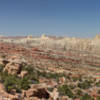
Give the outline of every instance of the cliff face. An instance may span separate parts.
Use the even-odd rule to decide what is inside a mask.
[[[96,35],[93,39],[86,38],[88,39],[84,38],[79,38],[71,37],[73,38],[67,37],[61,37],[63,38],[57,37],[52,37],[44,35],[40,36],[42,37],[35,37],[29,36],[21,38],[0,38],[0,41],[15,43],[22,44],[27,44],[31,46],[38,46],[38,47],[51,49],[64,50],[68,49],[81,50],[94,52],[98,52],[100,48],[99,43],[100,45],[100,35]]]

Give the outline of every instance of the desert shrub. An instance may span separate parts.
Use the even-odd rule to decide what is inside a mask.
[[[39,82],[39,80],[37,79],[39,79],[36,74],[33,73],[34,74],[30,73],[32,74],[29,74],[26,76],[29,80],[31,84],[38,84]]]
[[[90,95],[86,94],[85,94],[79,99],[82,100],[94,100]]]
[[[69,85],[70,89],[75,89],[77,87],[74,85]]]
[[[7,92],[10,93],[12,89],[14,89],[18,92],[21,92],[21,89],[27,90],[29,87],[30,83],[28,79],[29,78],[24,77],[26,78],[20,78],[14,75],[9,75],[5,73],[3,73],[2,76],[2,81],[3,79],[2,83],[3,83],[5,87]]]
[[[16,78],[13,74],[13,76],[11,75],[7,75],[9,76],[6,76],[4,81],[4,85],[6,89],[6,91],[10,93],[12,89],[16,89],[17,90],[18,89],[16,85],[18,84],[16,84],[17,82]]]
[[[100,96],[99,95],[96,99],[96,100],[100,100]]]
[[[52,92],[53,90],[53,88],[48,88],[47,87],[48,91]]]
[[[78,87],[83,89],[87,89],[91,87],[91,82],[90,82],[87,80],[83,81],[85,82],[78,83]]]
[[[18,79],[17,86],[18,84],[19,89],[22,89],[27,90],[30,86],[29,87],[30,82],[27,80],[29,79],[25,77],[21,79]]]
[[[98,94],[100,94],[100,90],[98,90]]]
[[[96,86],[99,87],[100,87],[100,81],[98,81],[97,83],[96,81]]]
[[[48,73],[47,76],[47,78],[54,78],[55,79],[59,77],[60,76],[56,73]]]
[[[76,95],[81,96],[83,95],[83,93],[79,88],[76,93]]]
[[[39,78],[39,76],[37,70],[36,70],[30,66],[24,66],[22,70],[28,71],[28,73],[25,77],[30,80],[30,82],[35,84],[40,82],[38,80]]]
[[[28,71],[29,74],[33,72],[33,68],[29,65],[25,66],[21,69],[27,71]]]
[[[38,71],[38,76],[42,76],[43,77],[51,79],[49,78],[54,79],[57,81],[58,81],[59,77],[65,77],[67,76],[63,73],[57,73],[47,72],[43,71],[43,72]]]
[[[66,85],[63,85],[58,87],[58,92],[59,90],[60,95],[66,95],[72,98],[74,97],[74,95],[70,88]]]
[[[79,80],[79,78],[77,77],[72,77],[72,80],[75,82]]]
[[[37,71],[39,77],[40,76],[46,77],[47,75],[47,74],[44,70],[43,72]]]
[[[7,76],[8,78],[8,72],[2,72],[4,71],[0,72],[0,81],[2,84],[5,80]]]
[[[1,55],[2,58],[6,58],[6,55]]]
[[[20,78],[16,75],[11,75],[6,72],[3,72],[3,66],[0,65],[0,82],[3,83],[5,87],[7,92],[10,93],[12,89],[14,89],[18,92],[21,92],[22,89],[27,90],[29,88],[30,84],[35,83],[33,84],[37,84],[39,82],[38,79],[38,75],[37,71],[30,66],[26,66],[21,69],[24,70],[28,71],[28,73],[24,78]]]
[[[0,64],[0,72],[2,72],[4,68],[4,65]]]

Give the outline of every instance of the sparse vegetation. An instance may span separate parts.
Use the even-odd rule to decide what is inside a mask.
[[[71,89],[66,85],[63,85],[58,87],[58,92],[59,90],[60,95],[66,95],[72,98],[74,97],[74,95]]]
[[[96,99],[96,100],[100,100],[100,96],[99,95]]]
[[[3,51],[5,56],[1,56],[4,54],[1,54],[0,76],[0,85],[3,84],[6,90],[6,93],[12,94],[14,97],[13,91],[15,91],[15,94],[25,95],[25,99],[27,96],[27,91],[31,98],[35,96],[39,98],[40,96],[41,98],[47,94],[49,99],[49,94],[46,92],[50,91],[48,92],[57,96],[54,97],[58,96],[59,100],[63,100],[62,98],[67,96],[69,98],[73,100],[75,99],[86,100],[93,100],[93,96],[90,94],[94,92],[93,91],[98,94],[100,94],[100,90],[99,89],[100,85],[100,81],[98,81],[98,79],[100,75],[100,68],[98,67],[95,68],[95,66],[100,66],[99,62],[100,60],[99,55],[95,56],[95,54],[93,55],[87,51],[75,50],[71,48],[72,49],[67,49],[65,45],[59,45],[59,42],[56,46],[56,42],[55,40],[55,45],[52,45],[54,41],[52,40],[50,51],[47,41],[49,40],[44,40],[44,41],[41,47],[41,41],[39,41],[33,39],[32,41],[29,41],[25,44],[15,44],[7,43],[0,44],[0,50],[2,53]],[[33,40],[38,44],[38,47],[32,46]],[[7,60],[8,62],[4,64],[2,64],[2,60]],[[12,67],[11,62],[11,61],[16,63]],[[9,63],[9,64],[6,70],[4,70],[6,65]],[[77,48],[77,46],[82,46],[79,44],[74,46]],[[97,97],[97,100],[99,100],[100,98],[100,97]],[[31,94],[34,93],[33,91],[35,91],[35,95]],[[12,55],[14,51],[14,58]],[[18,68],[19,68],[18,74],[17,72]],[[13,73],[15,70],[16,74]],[[20,100],[25,100],[21,98]],[[19,64],[20,65],[22,66],[20,68]],[[46,100],[45,98],[42,99]],[[52,49],[56,48],[55,49],[55,50]],[[97,89],[97,90],[94,89],[98,88]]]
[[[83,81],[85,82],[78,83],[78,87],[83,89],[87,89],[91,87],[91,82],[87,80]]]
[[[10,75],[6,73],[8,72],[4,73],[3,72],[2,76],[1,76],[3,81],[2,81],[6,89],[6,91],[10,93],[13,88],[14,90],[15,88],[16,92],[21,92],[22,89],[27,90],[29,87],[30,82],[29,81],[26,77],[24,78],[20,78],[14,75]]]
[[[100,87],[100,81],[98,81],[97,83],[96,81],[96,86],[99,87]]]
[[[77,96],[79,97],[83,95],[83,91],[82,93],[81,89],[78,89],[76,93]]]
[[[85,94],[79,99],[82,100],[94,100],[90,95],[86,94]]]

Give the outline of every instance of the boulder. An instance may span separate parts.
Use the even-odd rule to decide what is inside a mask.
[[[34,96],[34,91],[35,93],[36,89],[30,89],[26,91],[26,97],[29,97],[27,98],[32,97]]]
[[[54,99],[52,100],[58,100],[59,98],[59,94],[57,90],[57,88],[54,88],[53,92],[50,93],[50,97]]]
[[[22,90],[21,98],[25,98],[26,96],[26,90]]]
[[[35,97],[32,97],[28,98],[23,99],[25,100],[41,100],[39,98]]]
[[[63,95],[62,100],[69,100],[69,97],[68,96],[64,96]]]
[[[28,74],[28,72],[26,71],[21,71],[20,76],[22,78]]]
[[[15,75],[15,74],[19,74],[21,70],[22,65],[18,63],[14,62],[11,62],[9,63],[5,66],[4,71],[7,71],[9,75],[10,74]]]
[[[14,95],[9,94],[8,96],[10,99],[11,100],[19,100],[19,95],[16,94]]]
[[[47,86],[49,87],[53,87],[57,86],[57,82],[51,79],[48,79]]]
[[[9,64],[9,61],[5,59],[1,58],[0,59],[0,65],[1,65],[5,66],[8,62]]]
[[[66,81],[65,77],[60,77],[59,79],[59,83],[62,84]]]
[[[5,91],[5,89],[4,85],[0,83],[0,92]]]

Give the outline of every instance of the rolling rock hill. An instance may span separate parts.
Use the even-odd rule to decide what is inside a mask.
[[[41,37],[34,37],[30,36],[24,37],[5,37],[1,36],[0,39],[0,100],[100,100],[100,48],[99,44],[100,40],[100,36],[96,34],[96,37],[92,39],[73,38],[65,37],[55,37],[42,35]]]

